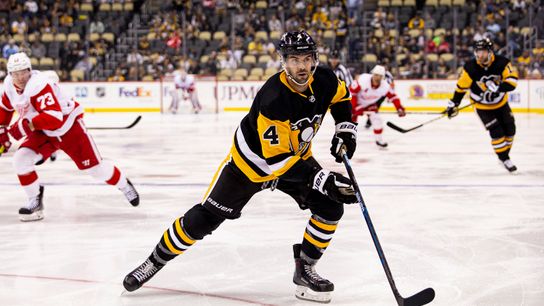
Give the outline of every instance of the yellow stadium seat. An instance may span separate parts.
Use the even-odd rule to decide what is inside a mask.
[[[200,32],[198,36],[200,38],[198,39],[205,40],[211,40],[212,35],[211,34],[211,33],[207,31],[202,31],[204,32]]]
[[[67,40],[70,42],[79,42],[80,40],[80,35],[77,33],[70,33],[69,35],[68,33]]]
[[[244,68],[239,68],[234,71],[234,75],[232,76],[240,76],[244,77],[244,80],[248,75],[248,70]]]
[[[256,64],[256,59],[255,55],[245,55],[244,57],[243,55],[242,62],[244,64]]]
[[[41,41],[45,43],[48,43],[54,41],[54,35],[50,33],[45,33],[41,35]]]
[[[113,43],[115,39],[115,35],[112,33],[108,32],[101,34],[101,38],[111,43]]]
[[[264,69],[259,67],[255,67],[257,68],[252,68],[250,71],[249,75],[252,76],[250,75],[255,75],[260,77],[260,76],[264,75]]]
[[[221,40],[226,37],[226,33],[223,31],[218,31],[213,33],[213,40]]]
[[[83,70],[78,69],[74,69],[70,71],[70,75],[71,81],[82,81],[84,80],[84,76],[85,74]]]
[[[57,33],[55,36],[55,41],[60,42],[64,42],[68,39],[67,38],[66,34],[62,33]]]

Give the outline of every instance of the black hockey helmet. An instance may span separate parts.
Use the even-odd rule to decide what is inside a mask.
[[[292,31],[284,33],[280,39],[279,48],[280,53],[283,58],[286,59],[288,55],[298,55],[303,54],[312,53],[317,61],[317,45],[309,34],[306,31],[302,30],[300,31]]]
[[[481,50],[487,50],[492,51],[493,49],[493,42],[488,38],[484,38],[480,40],[477,40],[474,44],[474,51]]]
[[[332,50],[329,56],[329,58],[332,58],[330,59],[334,58],[336,59],[340,58],[340,51],[336,49],[334,50]]]

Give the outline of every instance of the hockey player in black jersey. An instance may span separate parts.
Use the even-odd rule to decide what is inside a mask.
[[[315,265],[329,245],[344,210],[343,205],[357,202],[350,180],[342,175],[322,168],[312,155],[311,142],[320,127],[326,113],[329,109],[336,124],[336,132],[332,141],[331,152],[337,162],[341,162],[340,149],[344,145],[349,157],[353,156],[356,146],[356,125],[351,120],[351,95],[345,84],[330,69],[318,67],[317,45],[305,31],[286,32],[281,38],[279,52],[282,60],[283,70],[270,78],[257,93],[249,113],[244,117],[235,133],[233,147],[217,171],[203,201],[190,209],[164,232],[160,241],[146,261],[126,276],[123,283],[127,291],[134,291],[144,284],[168,262],[213,231],[225,220],[240,218],[242,210],[253,195],[265,189],[279,190],[291,196],[298,204],[301,209],[310,209],[311,214],[301,242],[293,246],[295,261],[294,283],[298,285],[296,292],[297,298],[329,303],[334,285],[315,272]]]
[[[457,83],[457,87],[453,97],[445,111],[450,119],[458,114],[458,107],[466,91],[470,89],[470,99],[476,109],[478,115],[492,138],[491,143],[496,154],[507,170],[513,173],[517,168],[510,159],[509,154],[513,141],[516,129],[514,117],[508,103],[508,92],[513,91],[517,85],[518,75],[507,58],[493,53],[493,44],[490,39],[486,38],[475,42],[474,49],[475,58],[465,64]]]

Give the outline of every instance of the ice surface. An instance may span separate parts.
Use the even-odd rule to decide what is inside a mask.
[[[258,193],[245,208],[241,219],[226,222],[216,231],[170,263],[145,286],[136,292],[123,294],[122,278],[146,258],[170,223],[200,200],[220,163],[226,156],[242,113],[174,115],[144,114],[141,122],[131,130],[92,132],[101,154],[125,171],[141,194],[141,207],[133,208],[115,188],[97,182],[76,167],[63,152],[55,163],[49,162],[36,168],[45,188],[45,220],[27,224],[18,221],[17,210],[26,200],[11,166],[12,152],[0,157],[0,305],[312,305],[294,298],[292,244],[300,242],[309,214],[300,210],[294,201],[279,191]],[[443,119],[404,135],[386,128],[383,137],[390,143],[387,150],[378,150],[370,131],[360,127],[358,145],[353,164],[362,192],[400,292],[407,297],[429,286],[436,290],[435,305],[543,305],[544,298],[544,115],[516,114],[518,131],[511,156],[520,171],[511,175],[500,165],[492,150],[489,137],[475,114],[467,113],[450,120]],[[394,300],[359,207],[349,205],[330,246],[316,269],[336,284],[332,303],[338,305],[394,305]],[[326,168],[343,172],[343,165],[335,163],[327,151],[334,128],[329,115],[314,142],[314,155]],[[125,126],[137,115],[90,114],[85,117],[88,126]],[[404,118],[384,114],[384,120],[390,120],[403,127],[410,127],[433,117],[429,115],[410,115]]]

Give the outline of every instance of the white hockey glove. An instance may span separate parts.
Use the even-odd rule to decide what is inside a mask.
[[[357,124],[350,122],[341,122],[336,125],[336,129],[335,134],[332,140],[332,144],[330,149],[331,153],[335,158],[335,162],[342,163],[341,149],[343,145],[346,150],[347,156],[351,159],[354,153],[356,148],[357,128]]]
[[[339,203],[349,204],[356,203],[357,199],[350,179],[346,177],[339,173],[329,171],[329,170],[322,169],[317,172],[313,178],[313,183],[312,188],[327,196],[332,200]]]

